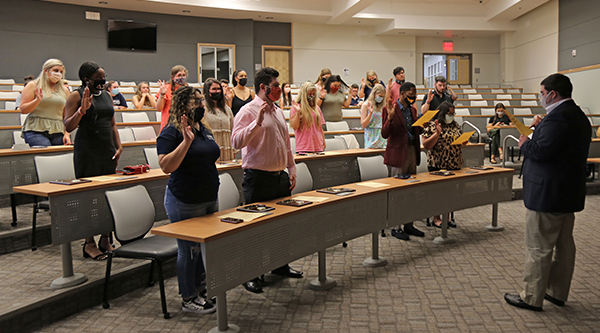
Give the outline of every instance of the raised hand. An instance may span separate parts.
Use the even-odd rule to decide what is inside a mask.
[[[165,94],[167,91],[167,87],[164,81],[162,80],[158,80],[157,83],[159,88],[160,94]]]
[[[437,133],[441,135],[442,131],[441,125],[437,119],[434,121],[434,125]]]
[[[391,77],[388,82],[388,88],[392,88],[390,87],[395,83],[394,78],[395,77]]]
[[[83,115],[85,115],[87,111],[91,106],[92,102],[92,97],[90,92],[89,87],[86,87],[82,98],[81,101],[81,106],[79,110],[79,112]]]
[[[261,106],[258,113],[256,120],[257,125],[261,126],[264,119],[264,113],[267,109],[269,106],[265,101]]]
[[[361,78],[361,85],[364,86],[365,86],[366,82],[364,78]]]
[[[184,143],[185,143],[190,145],[194,138],[194,134],[189,123],[188,122],[188,118],[186,115],[182,115],[181,118],[182,133],[183,135]]]
[[[325,89],[322,89],[320,92],[320,98],[322,99],[326,96],[327,92]]]
[[[428,93],[427,102],[429,105],[432,102],[434,94],[433,89],[430,89]]]
[[[40,101],[41,101],[43,97],[43,93],[41,88],[39,87],[35,89],[34,93],[36,98]]]

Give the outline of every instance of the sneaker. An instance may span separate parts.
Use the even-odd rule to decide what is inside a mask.
[[[182,309],[184,312],[188,312],[200,314],[205,314],[212,313],[216,311],[216,307],[212,303],[207,301],[203,297],[198,296],[192,300],[186,301],[182,301]]]
[[[399,227],[398,229],[392,229],[391,231],[391,235],[394,237],[398,238],[398,239],[406,241],[410,239],[408,235]]]
[[[418,237],[424,237],[425,235],[425,233],[419,230],[413,226],[406,226],[405,224],[404,228],[404,232],[409,235],[412,235]]]

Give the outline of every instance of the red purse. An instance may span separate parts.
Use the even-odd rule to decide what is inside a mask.
[[[124,170],[117,170],[116,172],[121,174],[128,175],[140,174],[148,172],[150,168],[148,164],[141,164],[139,165],[127,166],[122,169]]]

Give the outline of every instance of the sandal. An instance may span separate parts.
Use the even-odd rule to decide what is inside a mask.
[[[498,163],[496,159],[494,158],[490,158],[490,163],[495,164],[497,164]]]
[[[101,244],[102,243],[102,239],[108,239],[110,242],[110,237],[108,236],[101,235],[98,244],[98,249],[102,252],[104,253],[109,252],[108,250],[103,248]],[[110,244],[110,245],[114,250],[114,244]]]
[[[86,258],[91,258],[92,260],[101,261],[105,260],[109,257],[106,254],[102,253],[97,255],[93,257],[90,254],[85,251],[86,247],[86,245],[96,244],[95,241],[84,241],[83,246],[83,257]]]

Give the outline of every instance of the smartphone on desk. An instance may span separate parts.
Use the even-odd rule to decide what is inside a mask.
[[[235,224],[240,223],[245,221],[242,219],[230,217],[225,217],[220,220],[223,222],[233,223]]]

